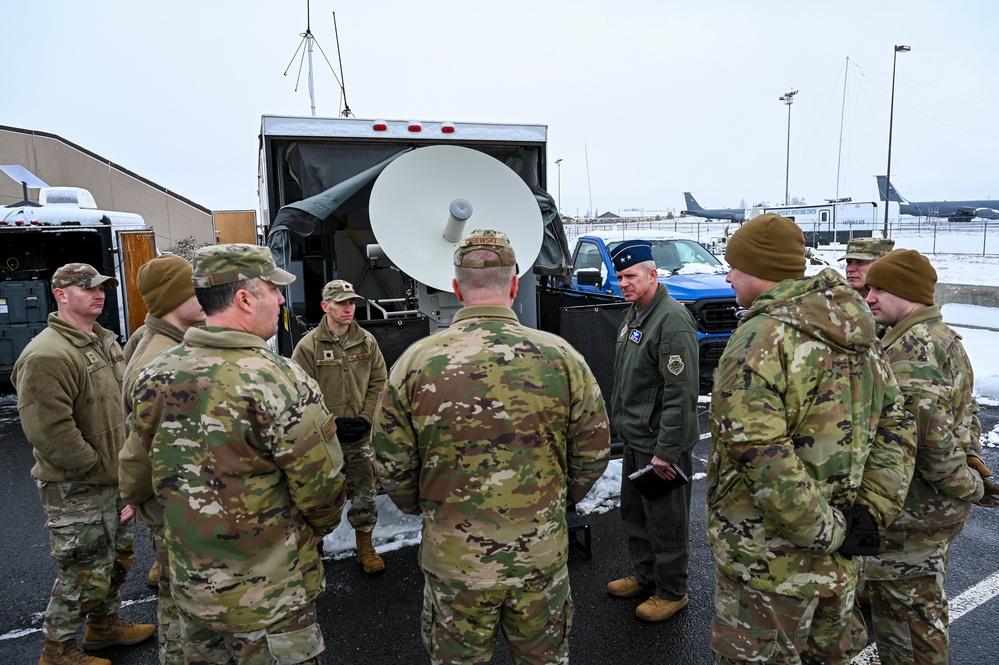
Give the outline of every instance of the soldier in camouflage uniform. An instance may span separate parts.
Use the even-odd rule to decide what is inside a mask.
[[[906,408],[917,420],[917,447],[915,473],[901,514],[885,531],[882,554],[866,557],[865,574],[871,599],[874,636],[882,664],[947,664],[948,660],[948,603],[944,587],[950,545],[961,531],[975,501],[983,497],[983,477],[969,464],[980,433],[973,393],[973,370],[958,335],[943,322],[940,310],[934,303],[935,271],[928,260],[916,251],[899,249],[879,260],[866,275],[867,301],[877,322],[891,327],[882,342],[905,398]]]
[[[894,239],[884,238],[866,237],[862,238],[854,238],[848,242],[846,254],[839,260],[846,260],[845,274],[848,282],[864,299],[867,295],[868,289],[865,283],[867,273],[873,263],[891,252],[895,243]]]
[[[806,278],[803,233],[793,221],[768,213],[746,223],[730,238],[725,256],[738,303],[748,310],[725,349],[715,376],[710,415],[713,440],[708,462],[707,531],[716,564],[715,613],[710,644],[717,664],[746,661],[847,663],[867,644],[863,623],[851,617],[862,554],[878,552],[877,530],[889,524],[901,508],[914,465],[914,426],[891,370],[874,336],[874,321],[866,304],[837,271],[830,269]]]
[[[204,312],[194,292],[191,262],[175,254],[165,254],[148,261],[138,269],[136,284],[148,310],[141,335],[138,330],[132,335],[139,340],[125,351],[126,361],[123,384],[126,431],[126,441],[119,458],[119,481],[122,500],[135,508],[137,515],[146,525],[156,559],[148,576],[149,583],[158,589],[157,619],[158,623],[159,661],[161,665],[181,665],[186,663],[179,638],[178,610],[170,591],[168,570],[168,554],[163,533],[163,511],[154,493],[149,456],[135,430],[130,399],[135,380],[140,370],[159,353],[182,342],[184,333],[192,326],[204,324]]]
[[[688,605],[689,516],[691,493],[689,482],[654,500],[646,499],[628,479],[628,475],[651,464],[658,475],[670,480],[679,468],[689,477],[692,473],[692,450],[698,441],[697,405],[699,382],[697,325],[688,309],[673,299],[658,281],[650,243],[644,240],[621,242],[611,254],[625,300],[632,302],[618,335],[615,354],[611,421],[624,443],[621,488],[621,513],[634,574],[608,583],[608,593],[618,597],[644,596],[635,613],[638,618],[652,622],[664,621]]]
[[[362,328],[354,319],[357,295],[352,284],[343,280],[332,280],[322,290],[324,316],[318,327],[304,336],[296,346],[292,358],[319,384],[327,407],[336,419],[337,431],[344,457],[346,482],[351,506],[348,512],[348,521],[355,530],[357,559],[367,574],[384,571],[385,563],[372,546],[372,535],[377,519],[376,499],[378,487],[374,466],[374,455],[370,440],[370,427],[376,404],[387,378],[386,364],[374,336]]]
[[[579,502],[604,471],[609,457],[609,427],[598,385],[581,356],[561,337],[520,326],[511,308],[518,284],[515,254],[506,236],[496,231],[473,231],[456,248],[454,289],[464,306],[448,329],[414,343],[395,364],[375,415],[373,439],[382,486],[403,513],[424,515],[420,559],[425,576],[422,637],[434,664],[489,662],[501,628],[517,663],[568,663],[568,641],[573,611],[567,568],[567,501]]]
[[[41,665],[85,664],[109,665],[109,660],[83,655],[74,641],[86,621],[85,650],[138,643],[152,636],[156,626],[132,623],[116,615],[122,604],[119,590],[133,559],[134,521],[121,518],[125,505],[118,496],[118,456],[125,437],[121,401],[121,380],[125,363],[114,333],[95,323],[105,304],[104,288],[117,286],[117,281],[86,264],[74,263],[59,268],[50,280],[58,311],[48,316],[48,326],[27,345],[16,362],[11,377],[18,394],[18,408],[25,435],[32,444],[36,463],[31,472],[38,485],[51,541],[51,554],[57,565],[57,576],[44,619],[45,644],[40,660]]]
[[[318,663],[324,645],[314,606],[326,583],[316,542],[339,524],[344,498],[341,455],[333,419],[324,406],[318,386],[294,362],[273,353],[265,341],[277,332],[282,286],[292,283],[294,276],[277,268],[268,248],[236,244],[205,247],[194,254],[193,277],[196,294],[207,316],[207,327],[187,329],[183,344],[159,354],[140,372],[131,395],[136,430],[150,457],[156,497],[163,508],[171,590],[178,607],[181,639],[189,665],[289,663]]]

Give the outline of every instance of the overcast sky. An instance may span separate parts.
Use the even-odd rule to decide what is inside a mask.
[[[476,1],[312,0],[312,31],[339,74],[332,16],[336,11],[348,104],[356,117],[545,124],[549,129],[548,188],[566,212],[645,210],[683,210],[683,191],[692,191],[705,208],[784,201],[789,109],[777,98],[791,89],[799,90],[790,112],[790,196],[813,202],[836,196],[837,159],[841,153],[839,195],[870,201],[877,195],[874,177],[886,169],[893,45],[906,43],[913,51],[898,55],[891,178],[902,195],[914,200],[999,198],[994,155],[999,154],[999,53],[992,42],[999,19],[999,3],[989,0],[863,2],[607,0]],[[310,115],[306,71],[295,92],[298,59],[283,77],[306,26],[306,0],[154,0],[150,2],[32,0],[5,3],[4,22],[8,43],[4,66],[2,124],[57,134],[212,209],[257,209],[258,136],[262,114]],[[336,116],[341,111],[340,87],[318,49],[314,56],[317,115]],[[843,113],[846,60],[850,62]],[[555,159],[563,159],[559,186]]]

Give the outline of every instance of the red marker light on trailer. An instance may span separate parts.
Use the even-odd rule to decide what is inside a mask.
[[[411,121],[408,126],[408,130],[411,132],[422,132],[422,127],[420,123],[413,121]]]
[[[375,121],[373,125],[373,131],[387,131],[388,127],[387,122],[383,121]]]
[[[455,133],[455,126],[451,123],[444,123],[441,129],[442,133],[449,134]]]

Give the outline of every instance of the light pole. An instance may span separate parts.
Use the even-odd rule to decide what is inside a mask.
[[[788,109],[787,152],[785,190],[785,205],[789,205],[789,158],[790,136],[790,119],[791,105],[793,102],[793,98],[798,92],[798,90],[791,90],[780,97],[779,100],[784,102]]]
[[[900,52],[908,52],[912,49],[906,45],[894,45],[890,114],[887,163],[886,172],[886,180],[885,205],[883,235],[884,239],[888,237],[890,180],[893,116],[895,81],[895,75],[897,60],[897,54]]]
[[[563,160],[560,158],[554,161],[557,167],[558,193],[558,199],[557,206],[559,214],[561,209],[561,188],[560,167]]]

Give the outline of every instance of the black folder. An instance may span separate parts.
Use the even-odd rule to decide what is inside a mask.
[[[655,472],[653,466],[649,465],[634,472],[628,476],[629,481],[648,499],[652,500],[660,497],[681,486],[690,482],[689,478],[678,466],[672,465],[676,475],[670,480],[663,479]]]

